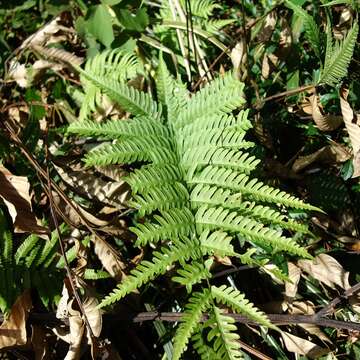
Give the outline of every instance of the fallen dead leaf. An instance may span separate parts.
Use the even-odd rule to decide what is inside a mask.
[[[13,175],[4,167],[0,166],[0,195],[6,206],[12,219],[14,226],[14,233],[22,233],[26,232],[35,233],[41,235],[47,234],[47,229],[37,224],[36,218],[31,208],[30,188],[30,184],[27,177]]]
[[[319,130],[324,131],[332,131],[338,128],[343,122],[343,118],[342,116],[332,115],[331,114],[325,115],[323,114],[322,107],[319,100],[318,96],[314,94],[310,98],[311,107],[312,111],[312,116],[315,123],[319,129]]]
[[[298,315],[296,314],[303,315],[314,315],[315,313],[315,307],[313,303],[309,301],[296,301],[290,304],[289,305],[289,313],[291,314]],[[300,328],[301,327],[309,333],[316,336],[325,343],[332,344],[331,340],[327,337],[325,333],[321,331],[321,330],[317,325],[313,324],[299,324]]]
[[[286,283],[285,281],[285,294],[288,299],[292,299],[296,296],[301,275],[301,269],[293,263],[292,262],[288,262],[288,275],[291,281],[291,282],[287,281]]]
[[[300,260],[296,263],[302,270],[306,272],[314,278],[332,288],[335,289],[335,284],[343,289],[347,289],[350,287],[349,282],[349,272],[346,272],[339,262],[329,255],[325,254],[320,254],[312,260]]]
[[[106,241],[101,239],[97,237],[91,237],[94,244],[94,249],[95,253],[101,262],[106,271],[119,282],[125,276],[124,271],[126,267],[124,263],[122,262],[120,257],[116,251]]]
[[[265,43],[270,40],[276,25],[277,19],[277,15],[276,11],[272,11],[265,17],[264,22],[262,28],[257,37],[258,41],[264,43]]]
[[[241,38],[239,42],[237,42],[233,49],[232,49],[230,57],[233,65],[236,76],[239,80],[243,80],[247,75],[247,68],[246,64],[247,60],[247,55],[246,42],[244,38]]]
[[[32,302],[31,297],[30,290],[26,290],[22,295],[20,295],[11,309],[8,318],[4,321],[0,327],[0,349],[2,349],[17,346],[21,346],[27,344],[27,338],[26,323],[28,316],[29,312],[32,307]]]
[[[295,172],[299,172],[315,162],[326,163],[339,163],[344,162],[351,158],[351,154],[346,147],[343,146],[334,142],[331,143],[331,144],[324,147],[311,154],[305,156],[301,156],[297,158],[293,164],[292,169]]]
[[[68,184],[78,193],[87,197],[92,200],[95,199],[101,202],[115,207],[122,210],[125,206],[125,202],[128,200],[130,193],[129,185],[123,181],[116,181],[114,182],[102,180],[99,176],[94,175],[85,170],[76,171],[69,169],[65,169],[59,166],[55,166],[56,170],[64,181]]]
[[[281,331],[281,335],[285,345],[288,351],[301,355],[305,355],[312,359],[315,359],[324,355],[330,352],[330,349],[323,348],[317,345],[312,342],[294,335],[287,332]]]
[[[354,168],[353,178],[360,176],[360,125],[359,127],[360,121],[360,115],[355,114],[347,100],[348,94],[349,92],[347,88],[343,87],[340,90],[340,103],[343,119],[345,123],[345,126],[349,135],[350,140],[353,150],[354,158],[353,162]]]

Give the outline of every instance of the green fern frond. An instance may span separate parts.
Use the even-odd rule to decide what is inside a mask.
[[[265,227],[260,223],[248,218],[240,216],[236,213],[220,207],[214,208],[209,208],[205,206],[199,208],[196,214],[196,225],[199,231],[207,228],[212,229],[222,229],[231,232],[239,233],[249,241],[251,241],[262,247],[271,247],[274,252],[283,251],[304,257],[309,257],[308,252],[293,240],[285,237],[275,230]]]
[[[213,326],[208,335],[208,341],[214,341],[214,349],[220,359],[227,360],[237,360],[244,359],[240,350],[240,345],[238,341],[239,337],[237,333],[236,334],[237,328],[234,319],[228,316],[223,313],[224,311],[216,306],[212,306],[213,313],[210,319],[209,318],[209,323],[213,322]]]
[[[210,230],[204,230],[200,237],[200,242],[203,253],[206,254],[213,255],[221,257],[228,256],[236,256],[238,255],[234,250],[233,246],[230,244],[233,238],[226,233],[227,232],[217,231],[210,233]]]
[[[180,169],[176,166],[168,164],[164,164],[158,165],[150,164],[137,169],[124,179],[131,187],[133,193],[146,193],[150,189],[155,187],[159,187],[172,184],[179,182],[183,179]]]
[[[228,113],[242,105],[244,101],[242,97],[243,89],[244,85],[235,78],[232,73],[228,73],[210,83],[210,84],[199,91],[189,100],[186,107],[179,116],[176,123],[176,128],[180,128],[190,123],[194,123],[199,118],[210,116],[215,114]]]
[[[186,349],[188,343],[191,336],[194,332],[198,325],[201,319],[203,314],[209,306],[210,297],[211,295],[209,290],[204,289],[202,293],[193,293],[185,309],[184,314],[181,319],[181,322],[177,330],[175,335],[174,342],[173,360],[179,360],[182,354]]]
[[[137,57],[132,53],[128,53],[122,50],[116,49],[114,50],[109,50],[98,54],[88,60],[85,66],[85,71],[99,77],[107,78],[111,78],[115,81],[124,81],[133,77],[138,73],[140,73],[142,69]],[[96,85],[87,80],[86,77],[82,76],[82,82],[84,89],[85,96],[82,102],[79,118],[82,120],[86,119],[91,111],[96,111],[97,105],[101,106],[102,99],[101,97],[101,93]]]
[[[142,137],[144,136],[169,138],[169,132],[167,128],[158,121],[154,121],[146,118],[135,118],[130,121],[126,120],[115,120],[104,123],[98,123],[94,121],[79,121],[71,123],[67,129],[67,133],[74,133],[83,136],[101,137],[107,139],[117,139],[123,137]]]
[[[32,234],[26,238],[18,248],[15,253],[14,257],[16,264],[20,264],[20,261],[24,259],[30,252],[32,250],[39,240],[38,236]]]
[[[278,189],[276,189],[264,184],[257,179],[251,179],[244,174],[230,169],[209,165],[201,173],[197,174],[188,181],[188,183],[195,184],[207,184],[230,189],[241,193],[243,197],[250,200],[279,204],[289,207],[308,210],[321,211],[320,209],[305,203],[297,198]]]
[[[126,85],[111,78],[109,79],[78,68],[81,74],[99,88],[114,101],[118,103],[123,109],[130,112],[134,115],[139,117],[143,116],[150,119],[157,120],[161,120],[161,106],[154,101],[151,96],[132,87]]]
[[[165,273],[168,267],[180,260],[186,260],[190,258],[194,250],[193,248],[187,245],[181,244],[180,246],[169,248],[162,248],[160,252],[154,250],[152,261],[144,260],[134,269],[131,272],[113,292],[103,299],[99,306],[102,307],[107,306],[119,300],[142,286],[160,275]]]
[[[234,312],[242,314],[253,320],[259,324],[271,328],[275,328],[271,323],[264,313],[255,308],[253,304],[248,301],[243,294],[234,288],[223,285],[219,287],[213,286],[211,288],[211,292],[213,296],[218,302],[223,304],[229,306]]]
[[[256,168],[260,161],[260,160],[255,158],[255,156],[251,156],[247,153],[230,149],[223,148],[216,146],[211,147],[205,146],[203,147],[196,147],[188,149],[184,154],[181,160],[181,164],[184,169],[192,169],[210,164],[217,166],[221,166],[225,168],[231,168],[248,174]]]
[[[193,343],[193,346],[200,357],[201,360],[222,360],[217,355],[213,349],[206,340],[205,337],[205,332],[206,326],[199,325],[191,339]]]
[[[339,83],[342,78],[346,76],[348,67],[352,57],[357,39],[359,28],[357,21],[356,20],[354,24],[343,41],[337,42],[333,45],[329,33],[327,40],[327,47],[325,57],[325,64],[320,76],[319,84],[327,84],[333,86]]]
[[[154,215],[154,219],[158,222],[157,224],[153,223],[137,224],[137,227],[130,228],[138,237],[136,243],[137,246],[142,246],[149,243],[155,243],[164,240],[177,238],[181,236],[186,237],[190,235],[194,230],[194,217],[191,211],[185,207],[181,209],[171,209],[166,212],[162,212],[161,215]]]
[[[173,281],[177,282],[186,287],[188,293],[191,293],[193,285],[199,283],[203,280],[211,278],[211,274],[207,267],[201,262],[194,261],[190,264],[185,264],[181,269],[177,270],[177,274],[179,275],[172,278]]]
[[[178,160],[175,154],[169,149],[169,145],[166,141],[158,137],[145,137],[141,139],[138,138],[122,140],[113,144],[105,144],[94,149],[86,156],[85,162],[87,166],[91,166],[95,165],[102,166],[118,163],[122,163],[147,162],[151,161],[156,164],[176,164]]]
[[[167,117],[169,123],[173,123],[176,119],[180,110],[186,106],[186,102],[187,102],[189,98],[189,94],[185,87],[181,82],[177,81],[172,77],[167,68],[164,61],[161,55],[157,72],[157,93],[158,99],[162,105]]]
[[[188,192],[186,188],[183,184],[177,182],[171,185],[165,184],[160,188],[152,188],[147,190],[142,196],[138,195],[134,195],[132,201],[129,201],[129,205],[139,210],[139,215],[142,216],[149,214],[157,210],[165,211],[175,207],[180,208],[187,205],[189,200],[189,196]]]
[[[201,17],[203,18],[207,18],[212,14],[215,9],[221,8],[221,5],[216,3],[214,0],[197,0],[195,1],[191,1],[191,12],[193,16]],[[185,0],[181,0],[181,2],[184,8],[185,8]]]
[[[285,0],[285,5],[294,11],[294,13],[302,19],[304,23],[304,27],[306,36],[316,55],[320,58],[320,50],[321,46],[320,37],[320,30],[312,16],[309,15],[306,11],[296,4],[291,0]]]

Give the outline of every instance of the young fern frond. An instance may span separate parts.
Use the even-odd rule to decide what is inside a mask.
[[[285,0],[285,5],[295,12],[294,13],[302,19],[304,23],[304,27],[306,36],[310,44],[318,58],[320,58],[321,41],[320,40],[320,31],[313,17],[306,12],[306,11],[296,4],[291,0]]]
[[[339,83],[342,78],[346,76],[348,67],[352,58],[356,42],[359,29],[358,23],[356,19],[352,27],[349,31],[344,40],[340,42],[336,42],[334,45],[331,37],[331,33],[328,28],[327,41],[327,45],[325,57],[325,64],[320,76],[319,84],[327,84],[333,86]]]
[[[239,236],[255,250],[261,248],[262,253],[267,255],[266,263],[277,252],[286,252],[293,255],[309,257],[307,251],[290,238],[285,237],[281,230],[286,229],[307,233],[301,225],[290,221],[282,214],[287,207],[311,210],[318,210],[291,195],[268,186],[251,176],[251,172],[259,166],[259,160],[245,151],[254,144],[246,140],[245,135],[251,124],[247,117],[248,111],[242,109],[236,117],[232,112],[244,104],[241,94],[244,86],[229,73],[207,85],[203,89],[191,96],[180,82],[171,76],[161,57],[156,78],[158,105],[149,94],[144,94],[124,84],[102,78],[90,71],[81,70],[82,76],[91,82],[133,115],[130,119],[96,124],[89,122],[74,123],[69,128],[69,132],[114,141],[91,151],[86,158],[87,165],[136,164],[138,168],[127,175],[125,179],[132,188],[134,198],[128,203],[134,207],[141,218],[129,229],[137,235],[136,246],[150,246],[154,248],[152,261],[144,260],[102,301],[101,306],[109,305],[121,299],[171,269],[177,272],[172,281],[182,284],[191,293],[195,284],[203,290],[190,296],[190,302],[176,334],[174,344],[174,359],[178,359],[185,350],[191,337],[198,329],[203,313],[210,309],[212,320],[205,327],[209,327],[214,347],[215,359],[238,359],[241,355],[235,338],[233,320],[223,314],[214,304],[219,302],[247,315],[255,321],[267,326],[271,326],[267,319],[248,302],[243,295],[223,287],[211,289],[206,286],[212,280],[209,268],[213,256],[232,256],[253,264],[261,264],[260,260],[252,259],[250,255],[235,253],[233,241]],[[204,358],[204,345],[198,338],[196,345]],[[265,204],[272,203],[274,209]]]

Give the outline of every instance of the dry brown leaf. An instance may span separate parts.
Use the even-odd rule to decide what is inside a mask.
[[[332,288],[335,289],[335,284],[343,289],[347,289],[350,287],[348,277],[349,279],[349,272],[346,272],[339,262],[329,255],[325,254],[320,254],[312,260],[300,260],[296,263],[301,269],[309,274],[314,278]]]
[[[57,171],[63,180],[73,188],[76,192],[85,196],[91,199],[95,199],[101,202],[115,207],[122,210],[125,206],[125,202],[128,200],[130,193],[129,185],[123,181],[118,181],[114,182],[102,180],[99,176],[95,176],[87,171],[74,171],[70,169],[63,169],[62,167],[56,166],[55,167]]]
[[[299,315],[314,315],[315,313],[315,307],[313,303],[309,301],[296,301],[291,304],[289,304],[289,310],[290,314]],[[322,332],[320,328],[317,325],[313,324],[299,324],[302,328],[311,334],[316,336],[321,340],[326,343],[332,344],[331,343],[331,341],[324,332]]]
[[[57,193],[52,192],[53,199],[55,204],[58,208],[63,214],[65,216],[76,226],[83,225],[81,218],[77,212],[69,205],[63,201]],[[81,213],[82,215],[89,223],[101,228],[105,227],[109,225],[109,221],[102,220],[94,216],[90,213],[81,207],[77,203],[77,208]]]
[[[72,30],[68,28],[61,25],[61,20],[60,16],[58,16],[52,20],[26,39],[19,48],[24,49],[36,45],[42,45],[47,44],[50,39],[53,44],[55,42],[54,35],[60,31],[67,33],[71,32]],[[62,36],[57,38],[59,43],[63,38]]]
[[[239,80],[242,80],[246,78],[247,74],[247,68],[246,64],[247,60],[247,52],[246,48],[247,46],[246,42],[244,38],[241,38],[239,42],[237,42],[233,49],[232,49],[230,57],[233,65],[236,76]]]
[[[345,124],[350,140],[353,150],[354,158],[353,162],[354,168],[354,172],[353,177],[357,177],[360,176],[360,126],[357,124],[360,124],[360,114],[355,114],[347,100],[348,95],[349,91],[344,86],[340,90],[340,103],[342,114]]]
[[[1,324],[0,329],[0,349],[2,349],[17,346],[25,345],[27,343],[26,320],[27,322],[28,314],[32,307],[32,302],[31,297],[30,290],[26,290],[23,294],[18,297],[15,303],[12,307],[8,318]]]
[[[288,299],[292,299],[296,296],[301,275],[301,269],[293,263],[292,262],[288,262],[288,277],[290,278],[291,282],[285,282],[285,294]]]
[[[126,267],[124,263],[122,262],[120,257],[116,251],[106,241],[101,239],[97,237],[91,237],[94,244],[94,249],[95,253],[98,257],[106,271],[113,277],[118,281],[121,281],[122,277],[125,276],[124,271]]]
[[[295,172],[299,172],[315,162],[326,163],[339,163],[347,161],[351,156],[351,154],[346,147],[343,146],[334,142],[331,143],[331,144],[324,147],[309,155],[301,156],[295,160],[291,169]]]
[[[14,80],[20,87],[25,88],[28,86],[29,82],[29,77],[25,64],[21,64],[17,61],[11,61],[8,76],[9,78]]]
[[[277,20],[277,14],[274,10],[265,17],[263,26],[260,33],[259,33],[257,37],[258,41],[264,43],[270,40],[271,37],[275,28]]]
[[[37,45],[32,45],[32,48],[42,55],[43,56],[47,58],[50,58],[61,62],[64,63],[64,62],[68,64],[80,66],[83,62],[83,58],[81,58],[65,50],[57,48],[49,48]]]
[[[68,340],[69,344],[69,348],[66,356],[63,360],[79,360],[80,356],[81,346],[85,328],[84,322],[83,321],[78,310],[73,309],[73,307],[75,300],[73,299],[69,301],[68,308],[69,332],[69,336]]]
[[[324,131],[332,131],[336,129],[341,125],[343,121],[343,117],[341,116],[334,115],[328,114],[329,115],[324,115],[322,111],[322,107],[319,101],[318,96],[314,94],[310,98],[313,119],[319,130]]]
[[[62,296],[59,303],[56,315],[57,317],[62,319],[67,318],[69,321],[69,331],[59,327],[53,329],[54,333],[64,341],[69,343],[69,349],[65,359],[68,360],[78,360],[80,356],[80,352],[84,334],[87,336],[87,343],[93,346],[93,340],[87,330],[83,320],[81,312],[77,308],[77,303],[73,296],[70,300],[68,290],[64,284]],[[83,308],[90,326],[93,334],[95,337],[99,337],[102,329],[102,313],[100,309],[98,309],[98,300],[93,295],[91,291],[87,288],[85,295],[85,299],[83,302]]]
[[[30,188],[30,184],[27,177],[17,176],[12,175],[6,168],[0,166],[0,195],[6,206],[12,219],[14,226],[14,232],[17,233],[29,232],[39,234],[39,235],[47,233],[47,229],[42,226],[38,225],[35,215],[32,211],[31,207]]]
[[[281,331],[281,335],[285,345],[288,351],[301,355],[305,355],[312,359],[315,359],[326,354],[330,352],[330,349],[323,348],[307,340],[294,335],[287,332]]]

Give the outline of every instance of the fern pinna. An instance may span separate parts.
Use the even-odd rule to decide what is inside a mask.
[[[211,286],[211,267],[213,256],[231,256],[252,265],[263,265],[266,261],[262,262],[253,257],[255,249],[269,259],[274,253],[285,252],[296,256],[309,257],[307,251],[282,233],[283,229],[305,233],[309,231],[305,226],[287,218],[280,210],[286,207],[311,210],[315,208],[286,193],[268,186],[250,175],[260,162],[246,151],[254,144],[244,139],[246,131],[252,126],[247,118],[248,112],[242,109],[236,116],[232,113],[245,103],[242,97],[243,85],[229,73],[215,80],[196,93],[191,95],[180,81],[174,79],[167,70],[164,61],[160,59],[156,80],[158,103],[150,95],[118,81],[112,76],[102,77],[103,68],[110,69],[113,53],[109,52],[89,61],[85,70],[79,69],[82,77],[96,86],[111,99],[134,116],[130,119],[109,121],[104,123],[97,123],[89,120],[72,123],[68,129],[70,133],[110,140],[88,153],[85,160],[87,165],[129,164],[133,163],[142,164],[125,178],[132,188],[133,196],[130,204],[144,218],[131,229],[137,236],[137,246],[145,246],[151,244],[154,249],[152,261],[143,260],[115,290],[102,301],[101,306],[110,305],[162,274],[175,265],[178,273],[173,280],[185,286],[191,295],[182,320],[174,339],[173,359],[179,359],[186,348],[191,337],[199,354],[207,353],[207,347],[211,344],[215,358],[226,359],[237,359],[241,358],[236,332],[236,327],[231,318],[222,311],[223,306],[244,314],[258,323],[269,327],[273,327],[265,315],[257,309],[236,289],[224,285],[219,287]],[[244,255],[238,252],[246,241],[250,248]],[[211,329],[206,339],[202,338],[201,331],[205,327]],[[204,324],[200,324],[204,313],[209,313],[209,320]],[[115,64],[111,70],[115,73],[121,70]],[[199,290],[193,291],[195,284]]]

